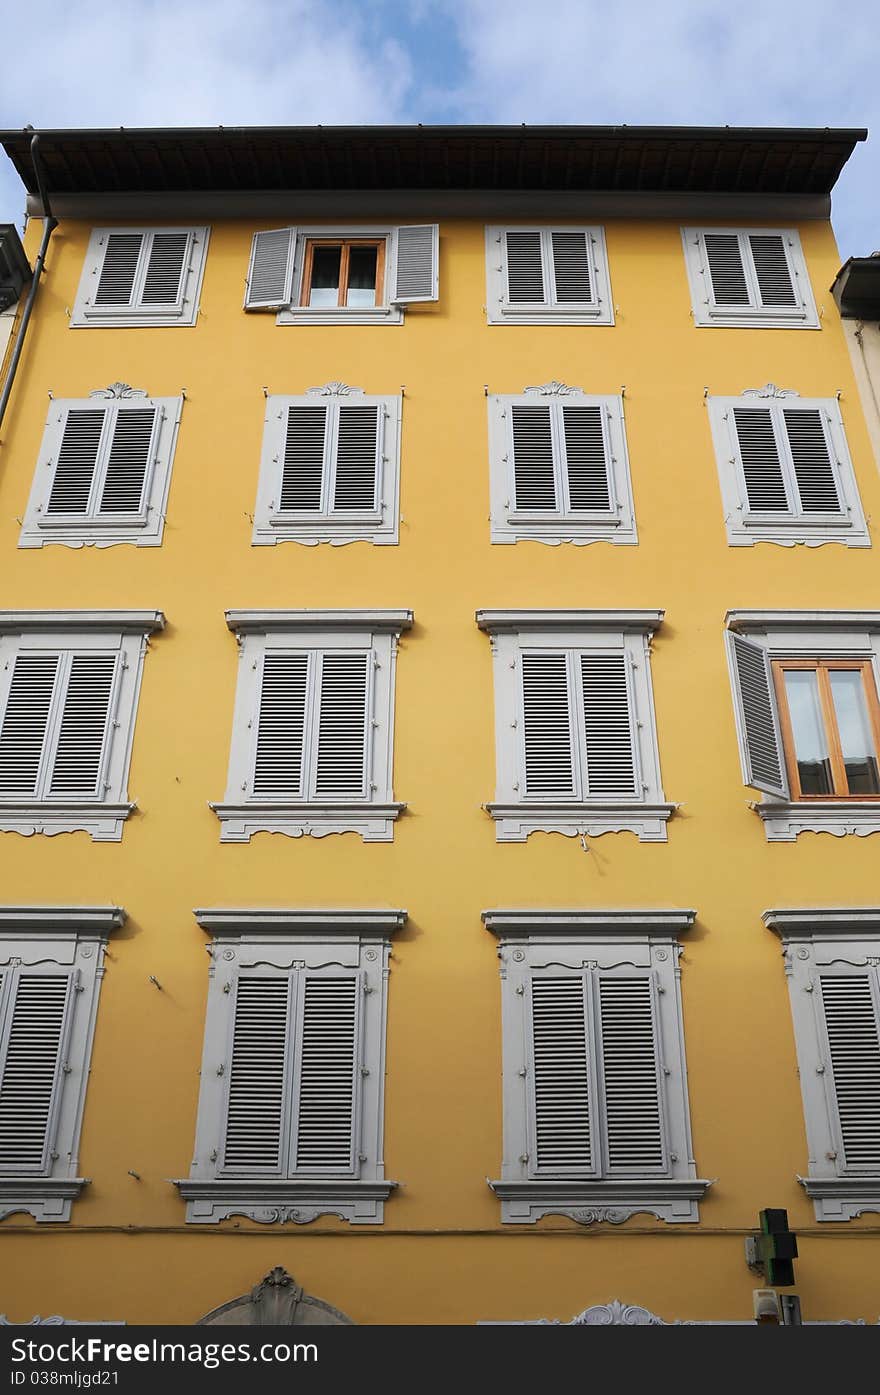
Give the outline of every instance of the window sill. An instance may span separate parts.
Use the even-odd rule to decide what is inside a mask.
[[[284,542],[292,542],[308,546],[328,543],[332,546],[340,546],[360,541],[378,545],[397,545],[399,540],[396,524],[392,527],[378,522],[356,524],[327,522],[293,523],[273,519],[268,523],[255,523],[252,539],[252,546],[271,545]]]
[[[122,837],[122,825],[137,806],[133,803],[80,803],[56,801],[41,803],[29,803],[0,800],[0,832],[12,832],[27,836],[41,833],[51,836],[61,833],[84,831],[89,833],[94,841],[120,841]]]
[[[564,543],[586,545],[595,542],[605,542],[613,544],[635,545],[638,541],[634,520],[617,517],[583,522],[573,519],[556,519],[545,521],[537,519],[519,520],[513,517],[491,522],[490,541],[494,544],[506,544],[528,541],[554,546]]]
[[[75,311],[69,323],[69,328],[113,328],[194,327],[197,319],[198,308],[194,303],[190,308],[172,313],[163,314],[152,311],[139,313],[121,309],[118,314],[114,312],[103,313],[86,310]]]
[[[711,1180],[690,1178],[648,1178],[632,1180],[582,1181],[558,1180],[492,1180],[489,1185],[501,1202],[502,1224],[532,1224],[546,1215],[563,1215],[584,1225],[603,1223],[621,1224],[634,1215],[647,1213],[672,1223],[699,1222],[698,1203],[712,1184]]]
[[[38,1222],[69,1222],[72,1201],[76,1199],[91,1179],[85,1178],[61,1178],[9,1177],[0,1177],[0,1220],[13,1214],[23,1212],[31,1215]]]
[[[828,833],[838,837],[853,835],[862,837],[880,832],[880,799],[854,802],[839,800],[811,803],[767,800],[750,805],[758,814],[764,824],[767,842],[781,841],[793,842],[802,832]]]
[[[156,547],[161,545],[164,525],[164,519],[160,514],[155,523],[136,523],[109,527],[90,523],[83,525],[36,525],[23,528],[18,541],[18,548],[39,548],[55,544],[76,548],[91,546],[101,548],[125,544]]]
[[[304,836],[323,837],[330,834],[353,832],[360,834],[364,841],[392,841],[394,823],[406,807],[405,803],[394,802],[380,803],[362,802],[358,803],[320,804],[278,802],[235,804],[210,802],[210,806],[221,821],[221,842],[249,842],[253,834],[260,832],[278,833],[295,838]]]
[[[797,1178],[813,1202],[817,1221],[848,1221],[866,1212],[880,1212],[880,1175],[872,1178],[844,1177],[824,1178],[811,1176]]]
[[[611,832],[635,832],[640,841],[658,842],[667,840],[666,824],[679,805],[671,803],[651,803],[637,804],[620,801],[584,804],[568,804],[529,802],[505,804],[490,803],[483,806],[497,824],[496,841],[525,841],[532,832],[557,832],[567,836],[598,836]]]
[[[820,523],[806,522],[802,519],[780,520],[772,522],[744,519],[735,523],[727,522],[727,538],[730,546],[752,546],[761,541],[789,547],[801,544],[811,548],[830,543],[837,543],[849,547],[870,547],[871,543],[866,526],[861,519],[857,527],[851,519],[825,520]]]
[[[403,323],[404,313],[401,306],[382,306],[357,310],[344,307],[338,309],[301,307],[284,309],[277,314],[276,323],[283,326],[294,325],[399,325]]]
[[[322,1215],[334,1215],[353,1224],[383,1224],[384,1204],[398,1183],[384,1180],[334,1179],[309,1180],[305,1179],[181,1179],[173,1182],[187,1205],[186,1222],[193,1224],[215,1224],[232,1216],[242,1216],[262,1224],[276,1224],[291,1221],[297,1224],[307,1224]]]
[[[503,305],[497,309],[487,310],[487,325],[587,325],[614,326],[614,314],[611,304],[577,309],[570,306],[560,306],[536,305],[532,311],[525,306],[509,307]]]
[[[704,306],[694,312],[694,323],[696,327],[806,329],[818,330],[820,326],[817,314],[813,311],[805,309],[793,312],[787,316],[776,311],[765,311],[760,308],[741,308],[735,311],[713,310]]]

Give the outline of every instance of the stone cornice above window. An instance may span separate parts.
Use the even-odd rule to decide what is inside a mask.
[[[164,629],[166,621],[163,612],[158,610],[17,610],[13,611],[0,611],[0,634],[13,634],[38,631],[62,632],[66,630],[79,631],[104,631],[120,634],[138,633],[149,634]]]
[[[609,935],[663,937],[675,936],[691,928],[696,917],[696,911],[687,909],[533,909],[514,908],[484,910],[480,916],[487,930],[503,939],[523,935],[553,938],[562,935],[603,938]]]
[[[314,937],[326,934],[389,935],[402,928],[407,919],[407,911],[403,909],[365,908],[280,908],[262,907],[234,908],[195,908],[193,913],[201,929],[217,934],[232,937],[244,936]]]
[[[121,927],[126,919],[126,911],[118,906],[5,905],[0,907],[0,934],[11,933],[17,937],[30,934],[44,936],[48,930],[54,935],[79,935],[90,932],[104,936]]]
[[[791,631],[841,631],[865,633],[880,633],[880,610],[789,610],[728,610],[725,616],[725,626],[738,634],[751,634],[774,630]]]
[[[794,937],[840,935],[848,939],[863,933],[876,937],[880,931],[880,906],[834,907],[769,909],[763,912],[761,917],[764,924],[783,938]]]
[[[230,610],[226,612],[227,627],[238,634],[307,631],[350,630],[397,634],[410,629],[413,624],[413,611],[408,609],[390,610]]]
[[[543,631],[564,630],[605,630],[620,634],[632,633],[653,634],[663,622],[665,610],[607,610],[580,609],[576,610],[477,610],[476,623],[480,629],[490,634],[518,632],[529,630]]]

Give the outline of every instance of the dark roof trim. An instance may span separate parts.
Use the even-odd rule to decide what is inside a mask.
[[[129,194],[134,192],[399,190],[590,191],[828,195],[856,143],[867,138],[864,129],[546,126],[236,127],[40,131],[40,149],[49,191],[54,194]],[[32,130],[0,132],[0,140],[30,194],[38,191],[29,151]]]
[[[880,321],[880,251],[869,257],[850,257],[839,271],[830,289],[843,317],[871,321]]]

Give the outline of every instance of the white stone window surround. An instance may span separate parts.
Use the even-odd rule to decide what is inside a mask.
[[[362,389],[339,382],[332,382],[308,389],[305,395],[291,396],[273,394],[267,397],[252,545],[272,545],[286,540],[312,546],[326,541],[336,546],[363,540],[377,544],[396,545],[399,540],[399,512],[402,394],[366,395]],[[331,412],[343,405],[379,408],[376,509],[357,516],[325,509],[295,514],[278,508],[285,448],[287,408],[327,405]],[[332,443],[324,461],[324,493],[329,493],[334,448]]]
[[[104,547],[127,543],[139,546],[159,546],[162,542],[172,467],[183,406],[184,396],[156,397],[119,381],[106,388],[91,392],[88,399],[54,399],[50,406],[27,508],[17,546],[24,548],[41,547],[53,543],[74,547],[89,545]],[[47,514],[47,510],[68,411],[98,407],[104,403],[112,420],[127,411],[156,408],[156,418],[150,443],[140,508],[136,514],[100,513],[96,487],[106,471],[112,427],[106,423],[92,490],[94,497],[87,514]]]
[[[679,936],[690,928],[697,914],[691,909],[515,909],[484,910],[482,923],[498,938],[502,995],[504,1138],[502,1177],[488,1183],[502,1203],[502,1223],[532,1224],[545,1215],[563,1215],[584,1225],[602,1223],[621,1224],[635,1214],[648,1213],[670,1222],[698,1222],[698,1203],[712,1182],[698,1177],[692,1149],[680,987]],[[611,972],[617,967],[651,979],[665,1167],[659,1173],[615,1175],[599,1166],[592,1176],[538,1176],[529,1158],[533,1148],[529,1078],[532,1061],[527,1005],[531,979],[549,969],[553,975]],[[599,1050],[595,1038],[588,1044],[592,1055]]]
[[[104,954],[109,934],[123,925],[126,915],[122,908],[109,906],[6,906],[0,907],[0,978],[6,974],[27,975],[29,969],[68,971],[72,976],[61,1050],[61,1067],[53,1090],[47,1129],[48,1164],[38,1171],[16,1176],[13,1170],[0,1167],[0,1219],[21,1211],[31,1215],[38,1222],[64,1222],[70,1219],[71,1205],[91,1179],[80,1176],[78,1154],[100,985],[104,972]],[[0,1022],[0,1048],[9,1032],[9,1021]]]
[[[650,639],[662,623],[663,610],[478,610],[475,621],[491,638],[495,682],[496,800],[483,806],[496,823],[496,841],[525,841],[532,832],[557,832],[569,836],[597,836],[609,832],[631,831],[642,841],[667,841],[666,824],[679,805],[666,801],[662,787],[650,668]],[[557,651],[623,653],[628,657],[628,689],[636,777],[642,792],[641,797],[577,800],[523,799],[524,759],[522,744],[522,699],[518,665],[521,653],[544,649]]]
[[[542,225],[528,224],[486,225],[487,324],[492,325],[536,325],[549,324],[614,326],[614,312],[604,227],[564,224]],[[556,301],[553,289],[553,271],[550,238],[553,232],[577,232],[585,235],[592,298],[589,303],[576,304]],[[506,232],[510,232],[540,232],[545,296],[549,287],[550,296],[540,303],[526,304],[510,301],[508,292]]]
[[[840,407],[836,398],[801,398],[798,392],[767,383],[763,388],[746,390],[740,397],[708,396],[706,400],[719,476],[728,542],[733,546],[750,546],[763,540],[790,547],[800,542],[812,547],[833,541],[852,547],[867,547],[871,544],[848,447]],[[792,508],[789,514],[770,514],[750,510],[743,469],[741,449],[733,417],[735,408],[763,407],[773,411],[779,455],[790,499],[796,486],[780,416],[785,408],[821,412],[832,473],[841,508],[839,513],[809,513]]]
[[[0,832],[15,832],[25,835],[87,831],[94,841],[121,841],[123,823],[138,805],[128,798],[127,786],[144,658],[151,635],[165,628],[165,615],[160,611],[86,610],[78,611],[0,611],[0,730],[9,692],[15,657],[19,654],[52,653],[111,653],[117,656],[101,761],[100,778],[105,790],[105,799],[45,797],[0,797]]]
[[[393,824],[407,806],[394,800],[392,783],[395,671],[399,636],[413,625],[411,610],[233,611],[226,612],[226,623],[239,643],[239,677],[235,699],[226,801],[209,803],[221,822],[221,842],[246,842],[257,832],[280,833],[290,837],[356,832],[366,841],[393,841]],[[372,685],[368,693],[368,733],[366,780],[373,793],[370,799],[333,802],[318,799],[302,801],[249,798],[246,793],[253,779],[262,658],[267,653],[282,651],[325,652],[329,650],[369,652],[372,656]]]
[[[769,659],[816,657],[871,660],[873,676],[880,693],[880,611],[782,611],[730,610],[724,619],[728,634],[728,661],[734,674],[729,635],[741,635],[763,648]],[[784,792],[773,794],[764,791],[761,801],[748,805],[761,817],[767,840],[793,842],[801,832],[825,832],[838,836],[850,835],[863,836],[880,832],[880,798],[851,800],[839,798],[792,801],[789,796],[784,759],[781,759]],[[744,783],[751,783],[747,777],[745,729],[732,675],[735,723],[743,768]],[[771,690],[780,756],[782,752],[774,694]]]
[[[880,907],[856,907],[786,908],[765,911],[762,916],[765,925],[780,937],[791,1006],[809,1156],[807,1175],[797,1178],[813,1202],[817,1221],[848,1221],[866,1212],[880,1212],[880,1170],[847,1167],[833,1081],[832,1064],[818,983],[820,975],[846,975],[848,970],[866,969],[872,979],[876,1013],[880,951]]]
[[[266,1224],[289,1222],[305,1224],[324,1214],[335,1215],[354,1224],[382,1224],[385,1201],[398,1184],[385,1179],[383,1146],[387,996],[391,936],[407,922],[405,909],[282,909],[260,908],[199,908],[193,912],[200,927],[211,934],[209,986],[195,1153],[189,1178],[174,1181],[187,1206],[187,1223],[212,1224],[236,1215]],[[265,972],[341,970],[357,975],[359,996],[358,1095],[354,1116],[354,1166],[343,1175],[246,1176],[222,1163],[229,1071],[217,1072],[231,1052],[234,991],[240,972],[261,969]]]
[[[193,327],[197,320],[210,232],[209,226],[165,227],[126,226],[93,228],[91,235],[77,294],[70,320],[70,328],[171,327]],[[138,287],[142,285],[145,273],[145,266],[140,264],[132,299],[134,303],[126,306],[96,306],[92,302],[100,277],[109,236],[115,233],[124,234],[140,233],[147,239],[158,233],[183,233],[189,235],[181,282],[181,296],[179,301],[166,307],[138,304]],[[141,264],[145,258],[146,247],[141,252]]]
[[[699,327],[781,328],[820,329],[820,323],[799,235],[795,229],[732,226],[692,227],[681,228],[686,268],[690,290],[694,326]],[[742,242],[752,236],[778,235],[782,238],[788,270],[797,303],[792,307],[763,307],[747,253],[745,259],[750,301],[749,306],[727,306],[715,304],[704,241],[705,233],[736,235]]]
[[[493,394],[488,398],[490,475],[490,542],[508,544],[526,540],[555,545],[566,542],[582,545],[598,541],[634,545],[638,542],[633,503],[622,394],[586,394],[583,389],[554,380],[542,385],[526,387],[522,394]],[[559,401],[558,415],[564,407],[597,407],[601,409],[610,509],[590,513],[563,508],[558,511],[517,510],[516,503],[511,409],[515,406],[552,405]],[[555,463],[557,499],[567,494],[564,464],[558,457]]]

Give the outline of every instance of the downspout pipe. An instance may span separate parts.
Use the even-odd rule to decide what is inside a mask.
[[[0,398],[0,427],[3,421],[23,349],[26,334],[44,267],[47,250],[53,232],[59,221],[53,216],[46,188],[44,169],[39,151],[39,133],[34,132],[30,145],[31,156],[43,210],[43,234],[38,254],[34,265],[31,284],[18,328],[6,378]]]

